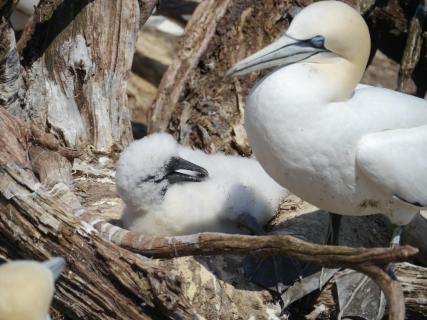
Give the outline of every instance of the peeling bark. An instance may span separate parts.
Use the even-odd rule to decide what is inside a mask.
[[[105,0],[85,1],[63,1],[57,0],[53,2],[42,1],[32,19],[27,25],[19,42],[19,48],[22,53],[25,70],[24,80],[26,84],[20,109],[14,113],[20,117],[34,123],[40,128],[48,129],[63,140],[66,146],[82,149],[93,145],[93,151],[107,153],[116,148],[121,148],[131,140],[130,117],[127,108],[126,84],[135,48],[135,43],[140,20],[145,22],[156,1],[144,1],[145,16],[140,16],[138,0],[109,1]]]

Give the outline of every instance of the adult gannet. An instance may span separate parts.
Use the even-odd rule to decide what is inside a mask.
[[[268,173],[279,183],[305,200],[325,210],[343,215],[368,215],[380,212],[388,216],[392,222],[398,225],[404,225],[410,222],[420,209],[427,207],[427,161],[423,158],[427,148],[427,102],[422,99],[387,89],[358,84],[364,72],[370,52],[370,38],[367,26],[358,12],[340,1],[321,1],[308,6],[297,15],[285,33],[272,44],[240,62],[229,71],[229,75],[238,75],[273,66],[280,66],[255,86],[247,98],[245,124],[250,142],[257,158]]]
[[[266,171],[280,184],[303,199],[325,210],[342,215],[364,215],[383,213],[395,224],[401,226],[410,222],[419,211],[427,206],[427,162],[424,156],[427,151],[427,104],[425,100],[390,90],[358,84],[366,67],[370,51],[370,37],[367,25],[357,11],[340,1],[321,1],[305,7],[294,19],[286,32],[272,44],[240,62],[229,71],[228,75],[239,75],[270,67],[278,67],[255,85],[246,100],[245,125],[250,143],[258,160]],[[398,232],[393,242],[398,243]]]
[[[34,261],[17,261],[6,263],[0,266],[0,320],[50,320],[48,312],[54,291],[54,283],[61,273],[65,266],[65,260],[62,258],[54,258],[45,262],[41,263]]]
[[[238,225],[243,225],[254,231],[264,224],[273,216],[281,201],[288,193],[265,173],[257,161],[251,159],[227,155],[220,153],[211,155],[179,145],[170,134],[158,133],[133,142],[123,151],[117,164],[116,179],[117,189],[125,203],[125,207],[122,222],[125,228],[145,234],[154,235],[182,235],[208,231],[235,233],[244,232]]]

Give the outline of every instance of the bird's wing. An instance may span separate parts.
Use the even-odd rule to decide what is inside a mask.
[[[356,160],[358,168],[374,182],[389,191],[400,200],[419,207],[427,207],[427,125],[417,127],[402,129],[388,130],[364,135],[358,143]]]

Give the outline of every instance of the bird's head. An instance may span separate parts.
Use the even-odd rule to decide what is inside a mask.
[[[169,187],[179,184],[200,182],[207,178],[208,174],[207,170],[197,165],[182,158],[178,154],[178,144],[171,135],[164,133],[156,133],[139,140],[133,142],[123,151],[117,164],[116,177],[117,190],[124,201],[128,206],[138,209],[143,205],[154,205],[161,202]]]
[[[242,75],[254,71],[276,66],[285,66],[300,62],[304,62],[328,64],[335,58],[342,58],[355,65],[362,75],[366,66],[370,52],[370,37],[368,27],[359,13],[348,5],[339,1],[320,1],[306,7],[297,14],[286,32],[270,45],[241,61],[228,71],[227,75]]]
[[[50,319],[48,312],[54,291],[54,283],[65,267],[65,259],[58,257],[42,263],[34,261],[16,261],[4,264],[0,266],[0,319],[17,320],[26,320],[30,319],[39,320],[45,320]]]

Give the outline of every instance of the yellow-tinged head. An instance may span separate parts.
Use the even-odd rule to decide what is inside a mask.
[[[55,258],[44,263],[32,261],[17,261],[4,264],[0,266],[0,320],[45,320],[49,319],[48,311],[54,292],[54,284],[56,279],[66,264],[63,258]]]
[[[341,73],[342,77],[338,80],[341,88],[337,88],[337,99],[347,98],[361,78],[366,67],[370,52],[370,37],[368,28],[365,22],[358,12],[343,2],[337,1],[321,1],[310,5],[303,9],[294,19],[286,32],[273,43],[238,63],[228,71],[228,75],[240,75],[266,68],[277,66],[285,66],[302,62],[316,64],[321,72],[336,77],[336,73]]]
[[[357,11],[345,3],[338,1],[321,1],[308,6],[301,11],[295,18],[286,32],[286,34],[294,38],[302,40],[312,39],[318,36],[323,37],[325,50],[351,61],[360,64],[363,69],[365,68],[369,57],[371,42],[368,28],[364,20]],[[320,53],[319,57],[323,56]]]

